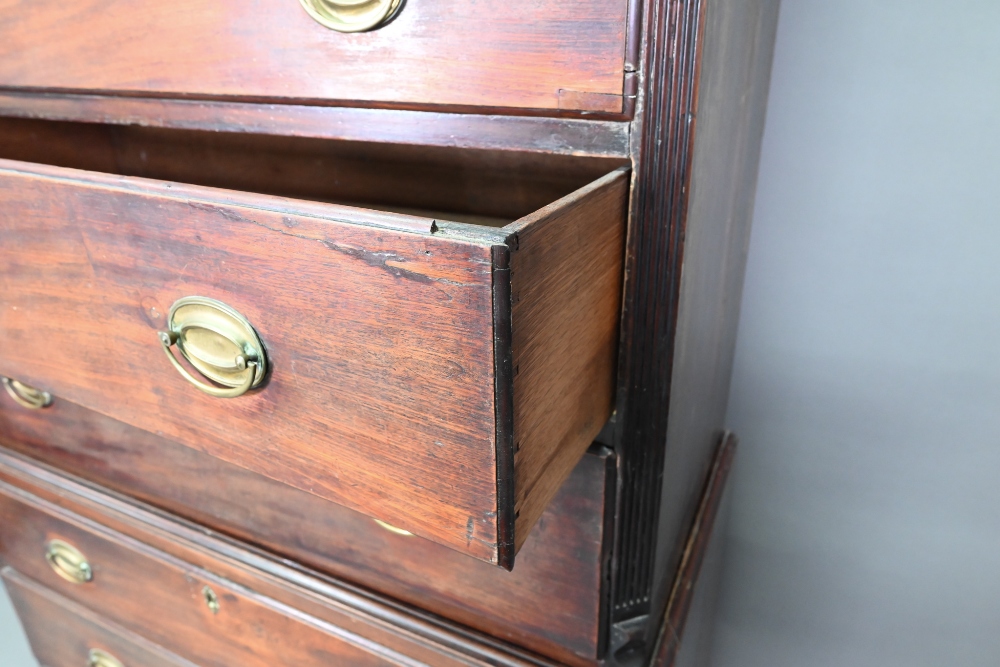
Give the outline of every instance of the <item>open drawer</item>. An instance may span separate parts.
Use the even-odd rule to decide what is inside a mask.
[[[611,413],[613,401],[628,184],[628,170],[612,161],[396,146],[352,145],[280,138],[5,120],[0,126],[0,185],[0,374],[340,504],[508,569],[530,529]],[[175,308],[189,297],[201,297],[200,307]]]

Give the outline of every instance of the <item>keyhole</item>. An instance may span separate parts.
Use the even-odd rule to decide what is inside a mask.
[[[219,600],[216,594],[207,584],[202,590],[202,594],[206,604],[209,609],[213,614],[217,614],[220,608]]]

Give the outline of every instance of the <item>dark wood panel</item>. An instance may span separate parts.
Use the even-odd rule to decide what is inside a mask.
[[[21,501],[31,502],[13,489],[0,487],[0,514],[3,518],[2,558],[13,568],[83,606],[177,654],[199,664],[265,667],[287,664],[318,667],[333,664],[372,666],[429,664],[460,665],[468,662],[416,646],[409,646],[416,655],[408,656],[356,633],[362,623],[345,615],[342,626],[332,626],[243,586],[236,585],[205,570],[170,557],[143,544],[62,511],[59,519]],[[93,570],[93,580],[82,584],[68,582],[53,572],[44,556],[46,543],[53,539],[61,539],[83,553]],[[208,596],[214,597],[218,608],[208,605]]]
[[[0,453],[0,557],[27,576],[159,644],[201,664],[383,664],[546,666],[553,662],[423,614],[408,612],[395,603],[364,593],[216,535],[202,528],[82,486]],[[80,548],[92,566],[93,580],[84,584],[70,583],[55,574],[44,558],[44,544],[56,537]],[[213,591],[219,607],[214,610],[205,602],[205,585]]]
[[[497,561],[497,517],[494,436],[491,264],[489,247],[429,233],[428,220],[324,205],[273,201],[267,198],[5,161],[0,186],[4,215],[0,233],[0,372],[277,479],[380,518],[486,560]],[[191,387],[165,360],[157,336],[172,302],[189,294],[217,298],[242,312],[259,331],[274,369],[265,387],[235,400],[212,398]],[[420,234],[339,222],[367,218],[370,222],[428,229]]]
[[[660,618],[666,603],[665,594],[682,557],[681,538],[696,512],[699,483],[710,466],[725,420],[753,210],[779,5],[778,0],[756,0],[732,3],[721,0],[705,1],[694,140],[690,166],[689,196],[685,216],[684,258],[677,299],[678,317],[674,334],[674,351],[669,409],[658,529],[659,535],[653,571],[652,618]]]
[[[510,264],[512,315],[513,414],[516,538],[518,547],[527,537],[530,529],[606,422],[613,409],[625,230],[620,221],[626,216],[629,171],[622,168],[574,194],[515,223]]]
[[[56,165],[107,173],[117,173],[118,166],[117,153],[107,126],[85,123],[46,122],[37,120],[0,118],[0,158]]]
[[[251,133],[349,141],[439,146],[480,150],[507,150],[592,157],[627,157],[629,153],[629,124],[625,121],[452,113],[425,111],[244,103],[200,100],[179,100],[71,94],[31,93],[0,90],[0,115],[4,116],[205,131]]]
[[[622,463],[620,521],[616,546],[618,567],[614,585],[614,614],[616,621],[638,623],[630,619],[648,618],[659,509],[669,405],[671,368],[675,351],[673,333],[677,315],[677,287],[683,260],[684,214],[687,201],[691,140],[695,122],[697,60],[703,0],[680,0],[676,2],[645,2],[640,69],[645,73],[638,94],[631,149],[634,166],[634,182],[630,198],[629,225],[615,437]],[[676,534],[664,539],[681,539]]]
[[[233,0],[181,0],[164,6],[136,0],[121,0],[110,13],[103,2],[88,0],[75,4],[71,15],[55,0],[5,0],[0,6],[0,85],[9,88],[112,92],[153,95],[349,103],[564,110],[622,113],[628,1],[580,0],[571,3],[525,0],[491,3],[462,0],[426,0],[408,2],[393,22],[369,33],[342,34],[318,25],[295,0],[262,0],[251,5]]]
[[[46,667],[81,667],[88,664],[89,655],[93,649],[104,651],[120,661],[126,667],[196,667],[194,664],[119,626],[108,622],[85,607],[74,603],[16,572],[7,566],[0,573],[25,631],[36,659]]]
[[[583,457],[543,514],[519,554],[513,572],[507,572],[422,539],[397,535],[376,526],[370,518],[154,435],[87,410],[58,398],[45,410],[25,410],[0,393],[0,443],[96,483],[123,492],[299,562],[571,664],[594,659],[599,654],[607,589],[602,577],[610,547],[610,529],[605,525],[614,515],[606,506],[613,502],[614,458],[605,448]]]
[[[647,654],[683,553],[685,532],[697,510],[698,490],[723,427],[752,203],[778,2],[769,1],[684,0],[646,3],[640,68],[646,73],[638,96],[633,133],[634,186],[632,191],[616,427],[612,439],[621,456],[621,504],[615,563],[614,613],[622,643]]]

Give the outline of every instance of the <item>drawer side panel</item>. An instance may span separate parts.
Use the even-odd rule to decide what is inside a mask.
[[[511,260],[515,506],[515,544],[519,549],[541,513],[612,414],[620,316],[629,171],[621,168],[515,224]]]

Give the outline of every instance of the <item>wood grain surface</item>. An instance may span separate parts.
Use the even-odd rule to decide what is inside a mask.
[[[565,157],[419,147],[317,145],[306,140],[97,126],[10,119],[0,122],[2,155],[155,177],[186,176],[199,183],[330,200],[370,200],[383,209],[428,214],[427,207],[484,225],[454,224],[425,217],[8,161],[0,178],[5,264],[0,273],[5,308],[0,314],[0,371],[101,412],[509,568],[528,531],[608,416],[619,303],[626,169],[579,187],[608,166],[608,160],[572,161]],[[176,299],[192,294],[220,299],[248,317],[263,337],[273,369],[265,387],[235,401],[209,398],[188,385],[156,354],[165,313]],[[492,249],[511,239],[519,249],[514,254],[517,301],[496,313]],[[510,345],[520,380],[495,375],[494,334],[502,320],[516,323]],[[498,448],[494,379],[513,397],[514,425]]]
[[[625,238],[624,218],[626,214],[629,170],[619,169],[566,198],[510,225],[515,235],[511,256],[513,409],[516,539],[519,548],[543,510],[607,421],[613,409]]]
[[[495,3],[411,0],[399,19],[382,30],[352,37],[319,31],[292,0],[266,0],[252,9],[224,0],[195,17],[193,0],[137,13],[138,0],[74,5],[75,33],[53,0],[0,0],[0,115],[87,122],[73,131],[54,128],[47,161],[101,171],[200,179],[202,184],[282,195],[423,211],[416,216],[347,210],[270,198],[215,192],[211,204],[242,219],[195,209],[207,196],[196,188],[100,181],[64,197],[80,181],[31,172],[47,184],[36,201],[10,183],[0,200],[0,370],[58,390],[52,421],[66,397],[159,434],[89,418],[82,407],[58,426],[12,419],[17,449],[369,589],[353,588],[69,480],[17,459],[6,478],[45,477],[44,501],[143,541],[151,548],[340,627],[329,599],[493,665],[543,663],[468,628],[479,628],[568,664],[647,657],[673,662],[677,643],[652,644],[665,608],[668,633],[680,634],[698,543],[686,530],[703,515],[699,489],[722,424],[777,1],[713,0]],[[287,217],[314,234],[345,221],[367,227],[354,248],[402,257],[412,269],[421,257],[395,250],[398,239],[429,239],[453,249],[453,274],[468,268],[475,277],[447,287],[451,350],[439,357],[430,296],[387,268],[356,266],[359,288],[349,294],[374,328],[424,322],[412,339],[430,366],[375,355],[385,342],[347,349],[386,363],[355,411],[339,415],[341,367],[315,345],[296,357],[298,340],[277,336],[280,363],[321,359],[326,375],[306,364],[312,408],[287,421],[265,394],[274,387],[295,394],[278,374],[253,398],[260,407],[221,418],[179,387],[139,356],[139,325],[124,328],[133,354],[126,372],[110,371],[113,400],[97,405],[110,388],[93,384],[113,350],[100,326],[168,308],[173,297],[140,304],[170,264],[175,285],[209,285],[256,319],[273,309],[286,324],[319,334],[299,313],[340,299],[326,272],[307,268],[325,253],[273,224]],[[581,487],[578,466],[529,534],[525,531],[582,448],[591,419],[603,410],[602,358],[568,357],[576,371],[549,367],[549,357],[604,344],[607,330],[579,331],[545,320],[570,300],[518,301],[529,266],[552,288],[591,297],[602,291],[572,275],[551,275],[545,266],[590,266],[563,253],[579,223],[521,228],[512,218],[554,219],[536,210],[578,166],[570,156],[625,157],[633,166],[615,419],[604,440],[615,449],[617,487],[597,495],[596,475]],[[379,418],[407,410],[434,416],[440,399],[447,405],[440,424],[476,424],[477,433],[454,432],[447,458],[396,437]],[[36,332],[7,305],[11,279],[40,283],[48,274],[63,282],[32,292],[46,328]],[[617,505],[604,511],[598,595],[568,571],[577,566],[591,581],[597,498]],[[412,177],[402,203],[388,201],[364,175],[383,172]],[[433,211],[426,204],[447,199],[447,188],[424,187],[423,161],[462,190],[462,204]],[[428,215],[458,211],[495,214],[491,229],[446,223],[430,227]],[[105,236],[82,235],[73,197],[114,187],[112,204],[95,195],[85,223]],[[79,350],[72,336],[79,313],[63,301],[80,297],[98,316]],[[451,377],[438,362],[460,349],[474,358],[476,376]],[[346,485],[330,471],[344,465],[386,471],[387,489],[372,477]],[[470,186],[442,149],[466,149],[482,180]],[[458,551],[416,538],[366,530],[375,514]],[[203,131],[301,136],[304,148],[260,137],[195,139]],[[601,263],[609,260],[610,232],[592,221],[591,250]],[[310,159],[331,160],[346,169],[328,184],[307,169]],[[502,320],[503,268],[496,263],[509,250],[511,318]],[[256,173],[239,152],[266,155],[281,171]],[[372,589],[439,615],[404,614]],[[510,574],[462,554],[510,566],[511,544],[525,546]],[[24,241],[45,264],[19,260],[10,243]],[[17,239],[1,231],[9,212],[23,216]],[[305,448],[290,464],[275,433]],[[510,325],[511,366],[503,363],[503,328]],[[269,265],[267,277],[247,286],[242,275]],[[432,388],[397,400],[414,378]],[[345,140],[329,153],[310,145],[321,138]],[[92,284],[98,279],[119,285],[111,300]],[[526,189],[488,188],[492,174]],[[471,541],[463,520],[477,518],[482,531]],[[257,225],[258,249],[237,242]],[[58,433],[93,428],[84,443]],[[552,527],[553,511],[581,528]],[[352,440],[356,425],[378,446]],[[181,247],[159,236],[187,234]],[[370,328],[344,342],[371,341]],[[554,562],[530,560],[532,553],[553,554]],[[544,157],[533,163],[515,156],[522,151]],[[196,132],[176,143],[173,128]],[[390,632],[375,643],[398,647]],[[467,592],[488,581],[478,600]],[[155,332],[155,316],[140,333]]]
[[[356,589],[220,536],[194,525],[86,487],[0,454],[0,558],[26,577],[177,654],[202,665],[303,665],[356,664],[549,666],[556,663],[419,612],[408,611],[399,604]],[[44,558],[44,544],[56,537],[76,546],[92,565],[93,580],[85,584],[71,584],[54,573]],[[207,585],[215,595],[219,607],[213,611],[204,599]]]
[[[73,401],[426,536],[485,560],[497,560],[490,246],[405,230],[429,229],[430,220],[284,200],[3,161],[0,185],[3,219],[0,229],[0,373],[49,389]],[[233,401],[209,397],[191,386],[164,360],[157,334],[173,301],[190,294],[216,298],[239,310],[259,331],[274,370],[264,388]]]
[[[7,88],[223,98],[362,104],[564,110],[622,113],[627,11],[627,0],[471,2],[467,0],[410,0],[392,23],[368,33],[344,34],[329,30],[311,19],[296,0],[261,0],[250,5],[236,0],[181,0],[167,4],[120,0],[111,8],[98,0],[76,2],[71,13],[56,0],[4,0],[0,5],[0,86]]]
[[[307,666],[338,664],[369,666],[429,664],[456,665],[469,663],[436,655],[437,662],[428,662],[432,653],[424,652],[424,660],[411,658],[356,634],[350,624],[345,627],[333,627],[248,588],[237,585],[122,535],[50,508],[61,515],[61,519],[10,498],[16,491],[0,488],[0,514],[4,518],[3,560],[15,569],[60,594],[196,664],[264,667],[289,664]],[[44,556],[46,542],[57,537],[84,553],[93,570],[93,580],[84,584],[69,583],[53,572]],[[216,598],[219,610],[213,611],[205,601],[206,586]]]
[[[87,665],[90,652],[94,648],[107,652],[127,667],[198,667],[193,664],[134,633],[108,621],[88,609],[57,594],[6,566],[0,573],[26,634],[35,657],[44,667],[80,667]]]
[[[602,612],[608,593],[602,578],[612,538],[607,524],[613,519],[615,459],[606,448],[584,456],[549,505],[519,553],[514,571],[508,572],[423,539],[396,535],[377,526],[370,518],[177,443],[84,409],[59,397],[45,410],[25,410],[0,392],[0,444],[93,482],[129,495],[292,560],[570,664],[592,661],[598,656],[602,636]],[[8,457],[7,461],[33,470],[29,463]]]

